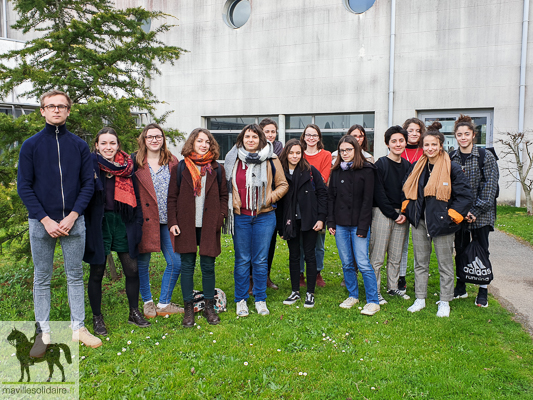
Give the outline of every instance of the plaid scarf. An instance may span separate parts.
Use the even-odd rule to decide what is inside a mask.
[[[133,217],[133,210],[137,205],[132,177],[134,168],[133,161],[129,155],[123,151],[118,151],[114,157],[114,161],[110,161],[105,158],[98,152],[97,153],[98,164],[101,170],[115,177],[114,206],[115,211],[125,216],[128,221]]]
[[[206,171],[212,174],[212,168],[211,163],[213,160],[213,154],[210,150],[202,156],[193,151],[188,156],[184,158],[185,163],[191,175],[193,183],[193,192],[195,197],[199,197],[201,194],[201,187],[202,189],[201,181],[202,177],[206,175]],[[200,172],[197,167],[197,166],[201,166]]]

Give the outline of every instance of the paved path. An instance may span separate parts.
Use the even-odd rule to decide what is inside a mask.
[[[500,302],[504,307],[515,314],[515,320],[521,323],[528,332],[533,336],[533,248],[529,244],[525,244],[508,235],[503,232],[496,230],[489,235],[490,242],[489,247],[491,262],[493,266],[495,278],[489,286],[489,292],[493,294]]]

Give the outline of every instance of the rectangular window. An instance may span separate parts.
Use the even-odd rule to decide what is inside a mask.
[[[427,126],[431,125],[434,121],[439,121],[442,125],[441,131],[445,137],[444,150],[449,151],[457,148],[457,142],[454,135],[454,123],[461,114],[467,115],[471,117],[475,126],[475,144],[481,147],[493,146],[493,110],[453,110],[451,111],[427,111],[419,112],[418,116]]]
[[[340,138],[347,133],[348,129],[354,124],[358,124],[363,126],[366,132],[369,152],[373,152],[374,132],[374,113],[355,113],[351,114],[327,114],[305,115],[285,115],[285,140],[300,138],[306,126],[313,123],[319,126],[322,134],[322,139],[325,149],[332,152],[337,149],[337,144]],[[233,146],[238,135],[247,124],[254,123],[258,123],[265,117],[261,116],[240,116],[236,117],[207,117],[207,129],[209,129],[219,144],[221,152],[222,161]],[[279,124],[279,116],[268,116],[275,121]]]

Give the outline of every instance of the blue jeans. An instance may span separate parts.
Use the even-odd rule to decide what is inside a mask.
[[[358,298],[359,294],[357,276],[355,272],[354,261],[354,254],[359,270],[363,277],[367,303],[372,303],[379,304],[376,275],[369,261],[368,253],[370,234],[370,228],[365,239],[357,236],[357,227],[351,226],[341,226],[337,225],[335,237],[337,246],[343,269],[346,286],[350,297]]]
[[[160,297],[159,302],[162,304],[169,304],[171,301],[172,294],[180,274],[181,270],[181,260],[179,254],[174,253],[167,224],[160,224],[160,235],[161,249],[167,264],[162,280]],[[152,296],[150,288],[149,273],[149,266],[151,253],[140,253],[137,260],[138,264],[141,297],[144,302],[152,300]]]
[[[273,211],[254,216],[238,215],[234,215],[234,232],[233,236],[235,255],[234,280],[235,280],[235,302],[238,302],[249,297],[248,290],[250,283],[250,266],[252,266],[252,273],[254,285],[253,290],[253,294],[256,302],[266,300],[266,286],[268,271],[268,253],[271,240],[276,224],[276,217]]]
[[[54,252],[57,239],[50,236],[40,221],[36,219],[29,219],[29,233],[34,269],[34,279],[33,294],[35,318],[43,332],[50,332],[49,322],[50,312],[51,294],[50,290],[53,271]],[[83,279],[82,259],[84,254],[86,233],[84,215],[77,218],[68,236],[63,236],[58,239],[62,248],[67,285],[67,293],[71,316],[72,329],[77,330],[84,326],[85,312],[84,297],[85,289]]]
[[[326,232],[324,231],[319,231],[317,235],[316,245],[315,250],[316,264],[318,273],[322,271],[324,267],[325,244]],[[302,239],[300,237],[300,252],[301,256],[300,259],[300,273],[304,273],[305,268],[304,267],[304,248]]]

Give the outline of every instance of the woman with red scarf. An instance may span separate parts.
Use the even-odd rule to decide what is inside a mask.
[[[221,252],[221,228],[228,211],[228,194],[224,168],[216,161],[219,156],[219,146],[212,134],[206,129],[198,128],[192,131],[182,150],[183,160],[171,170],[168,200],[168,222],[175,252],[181,255],[181,284],[184,301],[185,315],[182,323],[182,327],[192,327],[194,323],[193,290],[193,279],[197,253],[199,248],[203,291],[205,302],[204,316],[209,324],[216,325],[221,321],[214,309],[215,281],[215,259]]]
[[[143,218],[138,193],[133,178],[133,161],[128,154],[120,149],[120,142],[116,132],[111,128],[106,127],[99,131],[94,142],[95,150],[92,156],[95,181],[95,192],[85,212],[86,224],[86,246],[83,260],[90,264],[90,273],[88,285],[88,295],[93,313],[93,324],[94,332],[99,335],[108,335],[101,310],[102,290],[102,281],[105,269],[107,256],[113,251],[117,251],[126,279],[126,291],[130,310],[128,323],[141,327],[147,327],[151,324],[145,320],[138,308],[139,294],[139,279],[137,262],[138,250],[138,245],[141,239]]]

